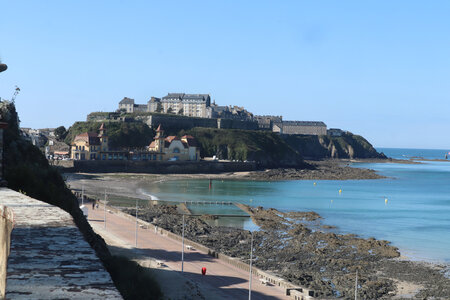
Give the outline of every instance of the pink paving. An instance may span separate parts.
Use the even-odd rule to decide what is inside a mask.
[[[217,289],[218,298],[241,299],[248,299],[249,277],[249,273],[227,264],[207,254],[194,249],[190,250],[185,249],[184,254],[184,276],[192,281],[197,282],[204,286],[208,284],[208,288]],[[157,260],[163,261],[166,266],[175,271],[181,272],[181,252],[182,246],[180,242],[154,232],[154,230],[148,229],[138,228],[138,249],[143,253]],[[113,213],[106,213],[106,230],[112,233],[125,242],[135,246],[135,221]],[[257,277],[253,276],[252,283],[252,299],[290,299],[290,297],[285,295],[285,291],[276,286],[262,284]],[[89,222],[104,224],[104,211],[101,207],[93,211],[89,204],[89,213],[88,218]],[[206,267],[207,271],[206,276],[201,276],[201,271],[202,267]]]

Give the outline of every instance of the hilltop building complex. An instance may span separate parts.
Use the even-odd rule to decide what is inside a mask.
[[[343,134],[337,128],[327,132],[327,125],[321,121],[283,121],[282,116],[262,115],[254,115],[242,107],[236,106],[217,106],[214,100],[211,104],[211,98],[209,94],[199,94],[169,93],[161,98],[153,97],[148,101],[147,105],[135,104],[134,100],[126,97],[119,102],[119,111],[130,113],[146,112],[151,113],[161,113],[158,115],[152,115],[135,117],[145,122],[151,127],[162,124],[167,128],[176,128],[181,127],[187,129],[195,127],[207,127],[227,129],[262,130],[272,131],[281,134],[293,135],[297,134],[308,135],[328,135],[339,136]],[[119,116],[114,119],[128,118],[128,116]],[[176,118],[179,116],[189,117],[184,119]]]
[[[253,120],[253,115],[242,107],[236,106],[220,106],[215,104],[215,102],[211,103],[211,98],[209,94],[196,94],[174,93],[168,93],[167,95],[161,98],[153,97],[146,104],[136,104],[133,98],[124,97],[119,103],[119,111],[123,111],[128,113],[147,112],[154,112],[159,113],[181,115],[190,117],[207,118],[219,118],[240,120],[245,121]]]
[[[129,113],[140,112],[149,112],[170,113],[193,117],[211,118],[211,100],[209,94],[196,94],[174,93],[168,93],[167,95],[161,98],[153,97],[147,102],[147,105],[141,104],[135,104],[134,99],[124,97],[119,103],[119,110],[123,110]]]

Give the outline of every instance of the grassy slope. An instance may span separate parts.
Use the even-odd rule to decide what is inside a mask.
[[[106,132],[109,138],[109,146],[114,149],[127,148],[141,148],[149,145],[152,140],[155,132],[145,124],[140,122],[132,122],[128,123],[118,122],[110,122],[105,124]],[[98,133],[98,130],[102,122],[76,122],[68,129],[68,133],[65,139],[65,143],[69,144],[72,142],[76,135],[86,132],[93,132]]]
[[[195,137],[201,146],[201,156],[211,156],[215,155],[224,159],[231,159],[255,161],[259,162],[263,166],[303,166],[303,161],[301,155],[293,149],[276,134],[270,132],[245,130],[218,129],[204,128],[194,128],[185,132],[183,130],[180,134],[189,134]]]

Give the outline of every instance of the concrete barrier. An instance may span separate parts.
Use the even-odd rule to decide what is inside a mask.
[[[14,226],[14,215],[11,209],[5,206],[0,205],[0,300],[5,298],[6,287],[7,267],[7,262],[10,252],[11,236],[11,232]]]

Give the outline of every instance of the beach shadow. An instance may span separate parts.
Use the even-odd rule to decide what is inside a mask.
[[[166,262],[181,262],[181,251],[169,251],[161,249],[150,249],[148,248],[142,249],[138,247],[137,250],[135,247],[136,256],[140,258],[149,258],[149,257]],[[211,262],[214,258],[205,254],[194,252],[185,251],[184,256],[184,262]],[[123,250],[121,247],[109,246],[112,252]]]
[[[157,281],[159,277],[163,281],[159,284],[166,289],[181,289],[186,288],[183,278],[198,284],[201,289],[205,288],[205,294],[207,300],[214,296],[218,299],[228,299],[232,298],[239,299],[248,299],[248,288],[229,288],[230,286],[238,284],[244,284],[248,285],[248,280],[239,277],[220,275],[216,275],[221,271],[214,269],[214,275],[207,273],[213,271],[209,267],[205,276],[201,274],[201,268],[196,272],[182,272],[179,270],[170,270],[164,267],[158,268],[148,267],[143,267],[155,276],[154,277]],[[160,260],[164,262],[179,262],[181,259],[181,251],[168,251],[156,249],[131,249],[109,245],[108,247],[113,254],[127,256],[128,258],[141,260],[152,259]],[[208,255],[195,252],[185,254],[185,261],[188,262],[207,262],[213,260],[213,257],[209,257]],[[283,297],[283,293],[278,290],[280,295],[279,297],[270,296],[254,290],[252,292],[252,299],[271,300],[279,299]],[[261,283],[257,280],[253,279],[252,283],[254,288]],[[170,280],[170,285],[166,284],[166,278],[174,278],[175,275],[175,280]]]
[[[104,219],[88,219],[88,221],[100,222],[104,222]]]
[[[191,281],[200,284],[200,286],[207,286],[211,289],[217,289],[217,298],[223,299],[224,298],[247,299],[249,293],[247,288],[227,288],[228,286],[236,284],[246,283],[248,281],[241,278],[231,276],[211,275],[201,275],[201,269],[199,273],[185,272],[183,273],[179,271],[160,269],[150,269],[152,273],[162,275],[163,278],[170,275],[172,272]],[[281,292],[279,297],[270,296],[254,290],[252,292],[252,299],[265,300],[278,300],[282,297]],[[173,286],[174,289],[181,288],[182,281],[180,281],[180,286]],[[253,286],[259,284],[253,280]]]

